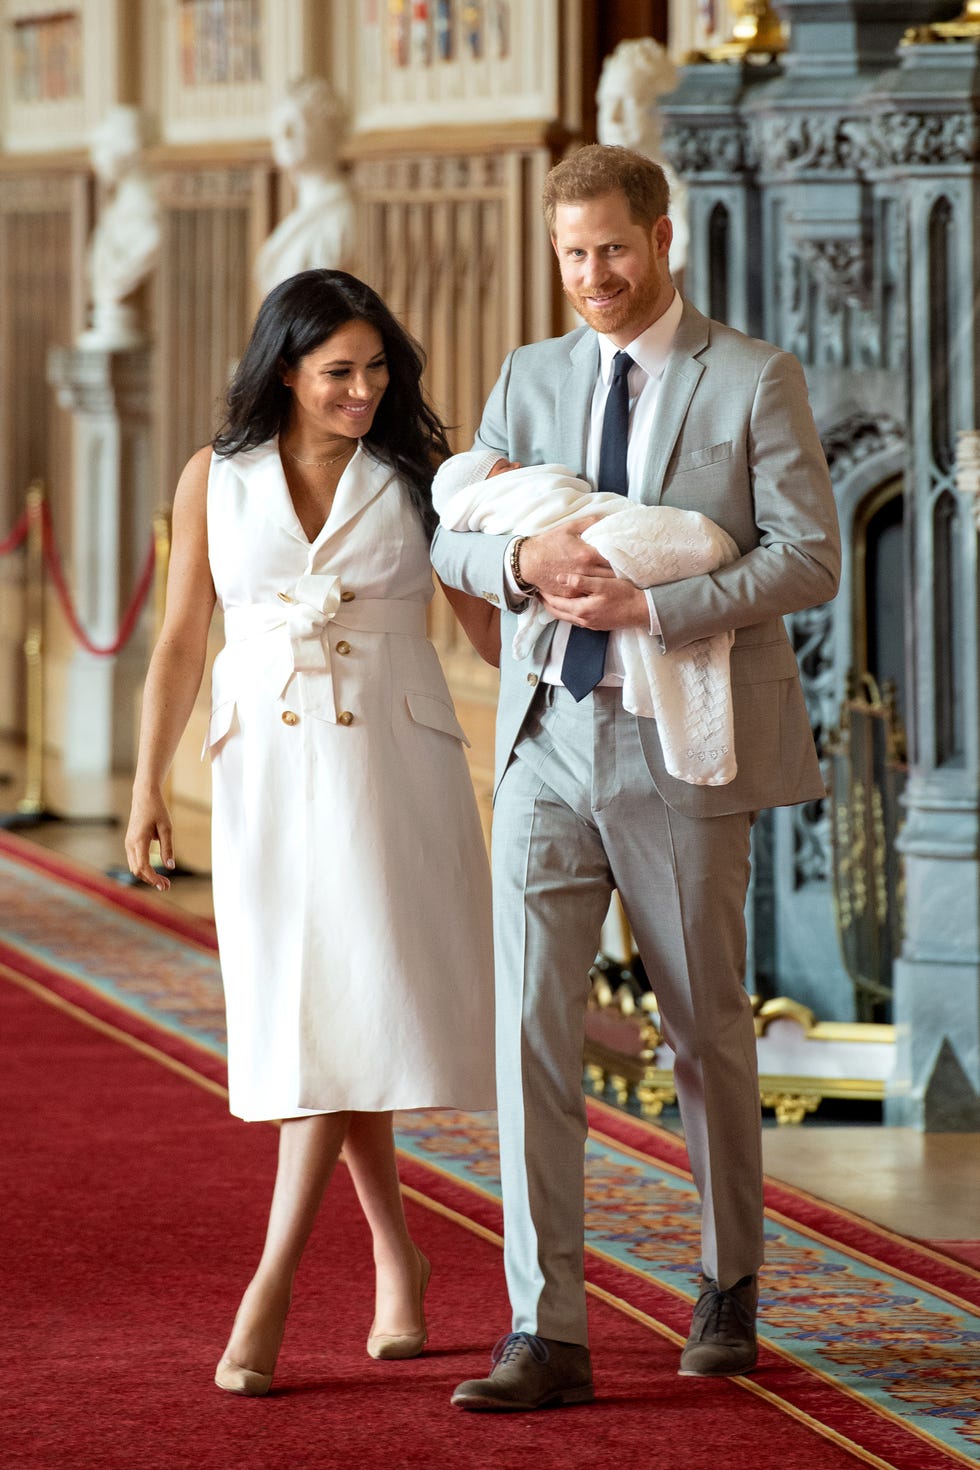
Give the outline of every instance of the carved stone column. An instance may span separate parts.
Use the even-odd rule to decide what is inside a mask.
[[[688,187],[689,246],[684,279],[685,294],[706,314],[756,336],[762,332],[762,298],[760,273],[750,265],[761,228],[760,203],[750,156],[748,131],[742,109],[750,91],[778,74],[776,61],[758,58],[714,62],[704,59],[685,67],[678,87],[661,104],[665,125],[663,153]]]
[[[856,509],[900,480],[904,566],[901,596],[905,636],[905,718],[911,740],[904,835],[906,929],[902,954],[894,971],[897,1062],[887,1101],[887,1120],[934,1130],[980,1128],[980,599],[974,506],[964,501],[972,471],[964,459],[957,489],[956,436],[980,426],[980,345],[975,286],[980,204],[980,27],[973,4],[951,25],[958,0],[773,0],[789,31],[788,49],[771,59],[697,60],[667,102],[666,152],[689,186],[692,239],[687,286],[697,305],[796,353],[806,368],[811,398],[832,466],[845,537],[845,591],[821,632],[821,611],[790,619],[816,729],[839,693],[859,641],[850,633],[867,564],[854,530]],[[837,942],[824,879],[828,843],[818,815],[784,809],[766,819],[773,857],[756,863],[760,892],[773,876],[758,936],[770,939],[773,984],[821,1010],[835,998],[830,954]],[[878,480],[867,480],[832,449],[893,421],[892,449],[874,457]],[[792,893],[779,887],[783,872],[793,874]],[[808,678],[808,649],[817,673]]]
[[[980,94],[980,33],[946,40],[939,30],[903,47],[901,68],[890,81],[886,100],[892,110],[879,137],[894,170],[902,175],[907,204],[911,459],[909,485],[911,614],[907,634],[911,696],[910,773],[906,796],[907,818],[901,841],[907,885],[905,941],[895,975],[895,1019],[898,1029],[897,1063],[886,1106],[887,1121],[938,1131],[971,1131],[980,1128],[980,685],[978,681],[980,610],[976,524],[969,502],[972,435],[962,438],[957,491],[957,436],[980,425],[980,331],[975,310],[977,231],[980,214],[980,146],[976,111]]]
[[[48,376],[61,405],[74,413],[73,526],[54,528],[63,551],[75,611],[90,641],[99,648],[114,643],[149,542],[152,510],[150,443],[150,352],[144,348],[117,352],[78,348],[53,348],[48,357]],[[98,656],[77,645],[69,667],[64,736],[66,770],[102,775],[133,763],[136,695],[145,667],[145,642],[135,638],[116,656]]]

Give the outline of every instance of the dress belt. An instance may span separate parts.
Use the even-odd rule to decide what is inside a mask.
[[[310,574],[300,577],[289,594],[281,594],[277,600],[230,606],[224,609],[225,638],[228,649],[285,629],[286,637],[278,640],[271,664],[262,662],[263,673],[275,684],[275,698],[283,698],[292,679],[298,675],[299,702],[306,713],[336,723],[330,647],[324,635],[329,622],[350,631],[420,637],[426,637],[426,603],[416,600],[343,598],[341,578],[324,574]]]

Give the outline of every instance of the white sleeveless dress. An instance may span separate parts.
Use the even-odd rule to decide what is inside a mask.
[[[485,1109],[494,1107],[492,961],[488,863],[459,728],[437,654],[425,635],[425,610],[433,592],[427,538],[394,471],[359,446],[341,480],[328,521],[312,544],[297,521],[275,441],[227,459],[213,456],[208,487],[208,543],[212,575],[225,622],[226,645],[215,660],[206,750],[212,759],[214,904],[227,1009],[230,1111],[246,1119],[271,1119],[342,1110],[375,1111],[429,1107]]]

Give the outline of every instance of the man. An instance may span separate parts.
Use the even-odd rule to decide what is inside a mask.
[[[745,1373],[756,1361],[757,1274],[763,1258],[760,1108],[752,1014],[743,983],[750,826],[759,808],[816,799],[824,792],[784,615],[835,595],[841,557],[834,501],[799,362],[789,355],[707,319],[677,295],[670,280],[668,193],[662,169],[637,152],[595,144],[562,161],[549,175],[542,196],[566,295],[587,325],[562,338],[520,348],[508,356],[485,410],[476,445],[523,464],[561,462],[600,489],[702,512],[734,538],[740,557],[715,571],[644,591],[621,579],[579,534],[588,521],[523,538],[439,531],[432,556],[441,579],[503,607],[493,844],[499,1121],[505,1220],[505,1263],[514,1329],[497,1347],[491,1376],[459,1385],[452,1402],[466,1409],[526,1409],[592,1399],[583,1269],[584,1144],[587,1128],[581,1074],[588,976],[612,888],[619,890],[676,1059],[674,1076],[691,1164],[702,1205],[702,1286],[679,1371],[700,1376]],[[655,721],[623,710],[617,632],[646,628],[666,652],[730,630],[736,776],[726,785],[698,785],[666,774]],[[522,663],[509,652],[515,612],[533,595],[558,618]]]

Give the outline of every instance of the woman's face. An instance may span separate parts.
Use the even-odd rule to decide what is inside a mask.
[[[337,437],[358,438],[370,430],[377,409],[390,380],[382,340],[376,328],[356,318],[334,332],[317,347],[300,359],[296,367],[283,372],[283,383],[293,391],[292,422],[323,438]]]

